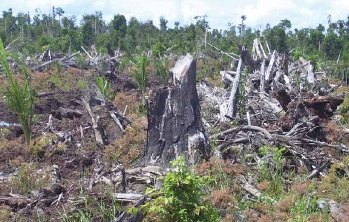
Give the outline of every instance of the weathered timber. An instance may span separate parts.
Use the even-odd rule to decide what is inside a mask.
[[[180,58],[171,72],[173,76],[169,83],[169,86],[162,88],[151,94],[148,103],[148,122],[147,143],[143,158],[143,162],[158,165],[168,166],[169,162],[181,155],[185,156],[189,164],[197,163],[200,159],[209,157],[209,146],[201,118],[199,100],[196,85],[196,62],[191,55],[187,54],[186,56]]]
[[[242,58],[240,58],[237,69],[235,78],[234,79],[228,102],[228,111],[226,115],[231,118],[235,117],[237,112],[236,113],[237,107],[237,96],[238,98],[240,80],[242,67]]]

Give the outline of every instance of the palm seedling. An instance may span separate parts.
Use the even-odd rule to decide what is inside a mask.
[[[7,105],[11,111],[15,112],[18,116],[19,122],[23,130],[26,143],[29,145],[31,140],[32,130],[32,122],[34,105],[35,97],[34,92],[31,88],[30,83],[30,75],[24,64],[20,66],[22,72],[24,76],[24,80],[22,84],[19,84],[18,80],[14,76],[11,70],[7,59],[8,55],[4,48],[2,41],[0,39],[0,57],[1,63],[3,67],[4,73],[7,76],[5,96]],[[22,64],[17,57],[13,56],[12,57],[18,64]]]

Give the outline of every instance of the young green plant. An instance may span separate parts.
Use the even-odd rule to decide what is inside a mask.
[[[153,201],[145,203],[141,208],[146,215],[145,216],[146,221],[167,221],[188,222],[192,221],[209,222],[213,222],[218,221],[219,216],[216,210],[210,205],[204,203],[205,187],[207,185],[208,177],[202,177],[192,172],[190,168],[186,166],[184,157],[181,157],[171,162],[172,169],[164,178],[163,187],[159,190],[152,189],[147,191],[150,196],[156,197]]]
[[[135,60],[133,70],[133,75],[137,84],[141,91],[144,98],[144,95],[148,80],[148,74],[146,70],[149,60],[146,54],[145,53],[141,53],[143,54],[137,55]]]
[[[9,54],[5,50],[2,42],[0,39],[0,59],[7,79],[6,83],[7,83],[5,94],[6,101],[8,106],[11,111],[15,112],[18,116],[20,124],[23,129],[25,140],[28,146],[30,144],[32,133],[32,123],[33,113],[35,98],[34,92],[31,88],[30,83],[30,75],[26,67],[23,65],[20,66],[22,74],[24,75],[24,79],[23,84],[20,84],[14,75],[10,67],[7,59]],[[14,56],[11,57],[19,64],[23,64]]]
[[[112,89],[110,83],[105,77],[106,76],[100,76],[96,78],[96,83],[102,95],[106,98],[110,100],[113,100],[115,98],[115,94]]]

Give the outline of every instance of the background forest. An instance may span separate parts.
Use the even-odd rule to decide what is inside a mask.
[[[65,10],[59,7],[53,7],[50,13],[41,13],[38,8],[35,15],[24,13],[13,14],[12,9],[3,12],[0,21],[0,37],[5,46],[14,41],[20,42],[18,50],[27,56],[50,48],[54,52],[66,53],[81,50],[80,46],[89,47],[94,44],[99,52],[112,54],[117,48],[129,55],[152,49],[154,55],[161,56],[166,52],[181,53],[199,53],[202,48],[204,38],[212,44],[226,52],[238,53],[238,47],[244,44],[252,48],[253,39],[259,37],[264,44],[265,40],[269,44],[270,50],[276,50],[281,53],[289,51],[296,57],[301,56],[316,61],[321,65],[323,61],[333,60],[339,63],[345,63],[349,58],[349,17],[343,20],[333,21],[328,15],[328,24],[321,24],[313,28],[293,28],[290,20],[285,19],[280,21],[278,25],[272,27],[267,23],[263,29],[253,29],[248,26],[248,18],[242,15],[240,24],[229,24],[226,30],[211,29],[209,25],[209,19],[206,15],[194,17],[197,23],[183,26],[177,21],[173,28],[168,27],[168,22],[165,17],[160,17],[159,28],[155,26],[152,20],[140,21],[133,17],[127,21],[124,15],[117,14],[110,22],[104,20],[102,12],[97,11],[93,14],[85,14],[79,22],[75,16],[65,16]]]

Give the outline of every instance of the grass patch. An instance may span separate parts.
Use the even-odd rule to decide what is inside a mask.
[[[318,189],[322,196],[335,200],[340,203],[349,202],[349,188],[348,190],[349,184],[349,176],[346,172],[349,166],[349,156],[346,156],[343,161],[343,163],[337,163],[333,164],[329,172],[319,183]]]
[[[105,148],[105,155],[106,159],[112,162],[118,161],[127,166],[134,162],[134,161],[138,159],[144,147],[146,137],[146,133],[142,126],[134,124],[131,126],[127,127],[125,131],[125,135],[112,143]]]
[[[260,147],[260,152],[263,156],[260,161],[258,165],[259,178],[259,182],[265,183],[265,189],[267,194],[274,199],[278,199],[283,191],[283,169],[285,160],[283,156],[286,149],[284,148],[271,147],[267,146]]]
[[[49,173],[44,170],[37,170],[36,164],[32,163],[22,163],[20,167],[19,166],[19,171],[17,176],[12,178],[11,183],[12,188],[15,193],[17,192],[23,194],[27,194],[34,190],[45,187],[50,183],[51,179]]]
[[[66,212],[63,207],[63,213],[60,213],[60,221],[65,222],[74,222],[78,221],[80,222],[103,221],[113,221],[121,209],[121,204],[111,195],[105,198],[97,198],[91,195],[86,195],[88,196],[84,198],[84,202],[81,204],[76,206],[75,210],[71,212]]]

